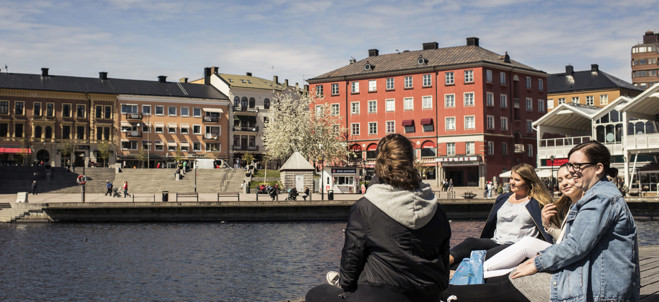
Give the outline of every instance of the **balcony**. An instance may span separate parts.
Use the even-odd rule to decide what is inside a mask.
[[[239,105],[238,107],[234,107],[234,115],[254,116],[258,115],[259,110],[255,108],[250,109],[246,108],[241,108]]]
[[[659,150],[659,133],[653,133],[655,134],[631,135],[626,136],[625,145],[628,150],[636,150],[650,152],[656,152],[656,150]]]
[[[206,140],[217,140],[219,137],[219,135],[211,133],[206,133],[205,135],[204,133],[203,139]]]
[[[204,116],[203,118],[203,122],[208,123],[215,123],[219,122],[219,116]]]
[[[233,148],[234,151],[259,151],[259,146],[238,146],[234,145]]]
[[[126,113],[125,116],[126,120],[142,120],[142,114],[140,113]]]
[[[259,128],[258,126],[252,127],[248,127],[235,126],[234,125],[233,130],[237,132],[239,131],[246,132],[258,132]]]
[[[123,133],[125,133],[126,137],[142,137],[142,135],[140,131],[138,130],[122,130]]]

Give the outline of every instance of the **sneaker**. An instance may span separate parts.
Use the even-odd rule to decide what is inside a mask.
[[[331,271],[326,274],[326,279],[329,284],[333,286],[338,287],[340,288],[339,281],[340,275],[338,272],[334,271]]]

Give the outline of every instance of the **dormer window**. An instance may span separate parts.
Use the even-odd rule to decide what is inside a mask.
[[[368,70],[366,71],[372,70],[374,66],[372,65],[367,61],[367,62],[364,67],[364,70]]]
[[[420,65],[425,65],[427,62],[427,60],[420,55],[419,56],[417,60],[417,64]]]

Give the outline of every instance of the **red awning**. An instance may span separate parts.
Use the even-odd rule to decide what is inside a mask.
[[[356,152],[360,152],[361,150],[361,146],[357,144],[353,145],[350,148],[350,150]]]
[[[422,120],[421,118],[420,124],[423,125],[431,125],[432,123],[432,118],[423,118]]]
[[[0,154],[9,154],[24,153],[31,154],[31,149],[29,148],[14,148],[0,147]]]
[[[421,148],[435,148],[435,144],[433,142],[429,141],[425,141],[422,145]]]
[[[410,120],[412,119],[408,120],[403,120],[402,125],[403,126],[410,126],[414,125],[414,120]]]
[[[377,144],[372,144],[368,146],[367,151],[376,151],[377,148]]]

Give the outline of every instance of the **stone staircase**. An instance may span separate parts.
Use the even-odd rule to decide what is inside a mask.
[[[47,176],[47,170],[43,167],[0,167],[0,194],[14,194],[18,192],[31,192],[31,185],[33,180],[37,179],[37,188],[39,193],[76,193],[81,191],[80,186],[76,183],[76,179],[82,172],[81,167],[76,170],[77,173],[67,171],[66,169],[57,167],[50,169],[50,181]],[[85,173],[87,177],[86,192],[93,193],[100,193],[105,191],[105,180],[113,181],[115,174],[114,169],[106,168],[86,168]]]
[[[0,222],[9,223],[13,222],[28,223],[33,223],[51,222],[51,220],[48,216],[39,205],[21,204],[14,204],[14,208],[10,203],[0,203]]]
[[[167,191],[180,193],[189,192],[194,192],[195,182],[194,170],[189,170],[180,180],[175,180],[174,175],[175,169],[124,169],[123,172],[116,175],[113,183],[115,187],[121,187],[124,181],[128,182],[129,193],[159,193],[163,191]],[[202,193],[233,192],[239,192],[242,181],[242,176],[233,169],[199,169],[197,172],[196,182],[197,192]]]

